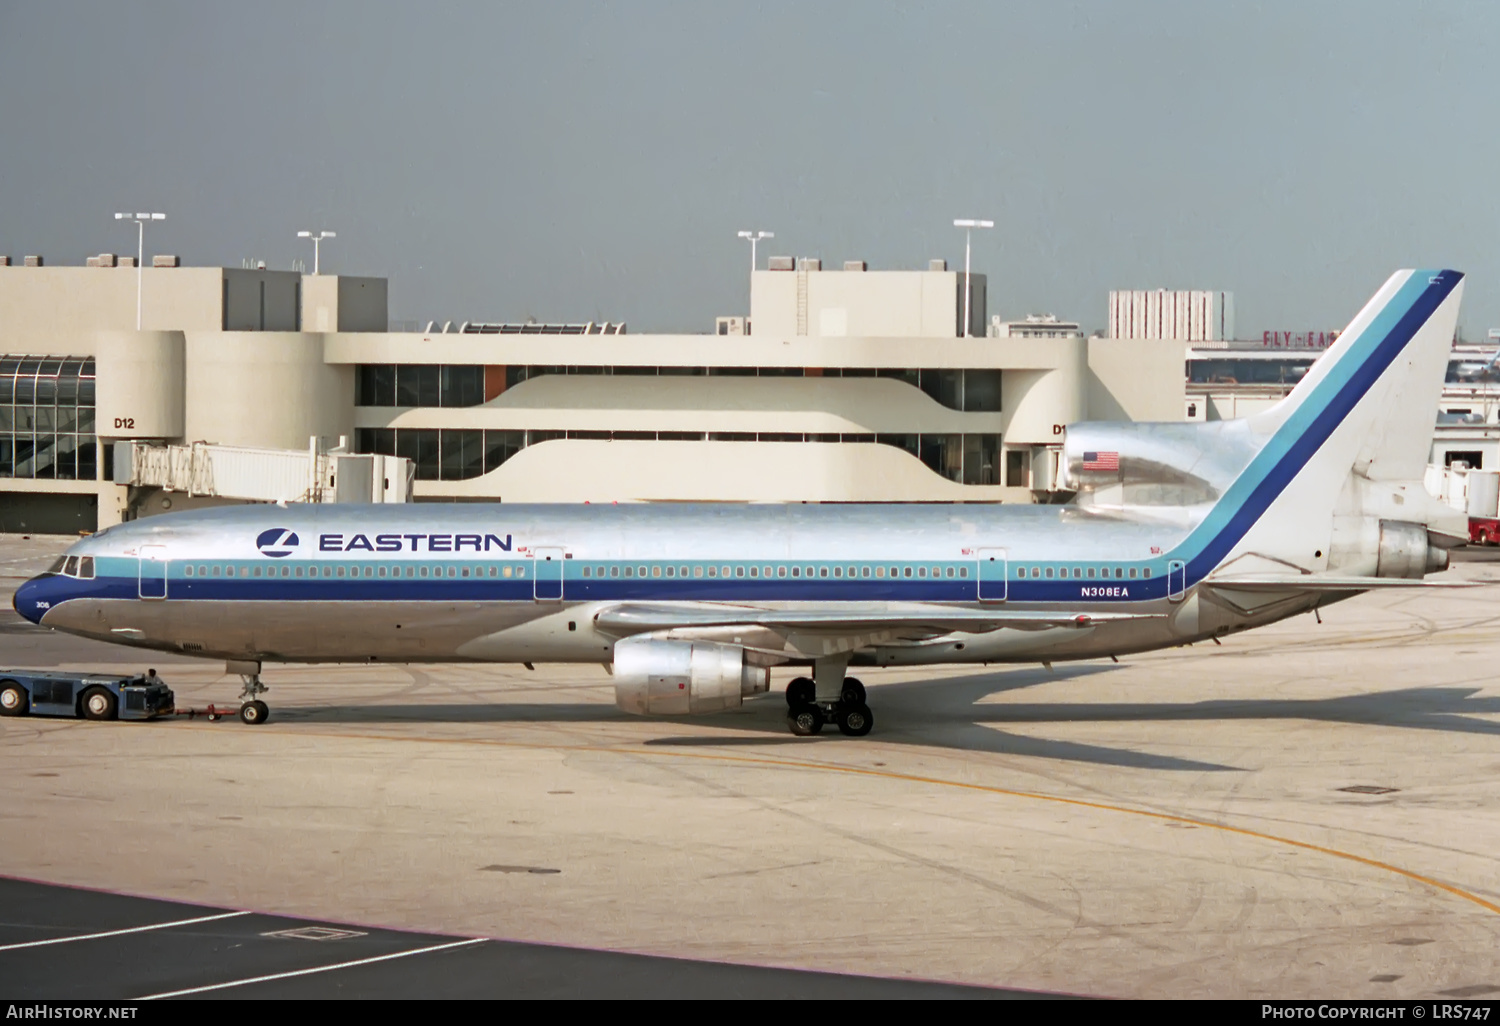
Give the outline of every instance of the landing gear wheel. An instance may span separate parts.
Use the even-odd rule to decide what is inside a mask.
[[[859,703],[842,706],[837,714],[837,724],[841,733],[847,736],[861,737],[867,735],[873,727],[873,715],[870,709],[864,703]]]
[[[28,712],[29,706],[28,695],[25,689],[15,681],[0,682],[0,716],[23,716]]]
[[[106,689],[97,687],[90,689],[84,693],[82,701],[83,715],[85,719],[99,721],[116,719],[117,703],[113,694]]]
[[[867,700],[865,688],[861,681],[855,678],[845,678],[842,686],[841,699],[841,704],[845,706],[864,706]]]
[[[803,704],[791,707],[787,716],[788,727],[795,736],[812,736],[820,733],[825,721],[822,712],[816,705],[808,704]]]
[[[243,704],[240,709],[239,716],[243,723],[250,725],[258,725],[265,722],[269,714],[268,704],[258,700],[253,700]]]
[[[786,698],[789,708],[794,708],[801,705],[810,705],[814,702],[816,694],[814,681],[810,678],[804,677],[798,677],[789,682],[786,691]]]

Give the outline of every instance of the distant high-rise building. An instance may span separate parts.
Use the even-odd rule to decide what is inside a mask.
[[[1108,338],[1171,339],[1185,341],[1209,341],[1232,340],[1234,336],[1233,292],[1223,291],[1176,290],[1123,290],[1110,292]]]

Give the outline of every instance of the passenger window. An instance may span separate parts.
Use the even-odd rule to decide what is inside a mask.
[[[918,573],[919,578],[925,579],[927,576],[927,569],[924,565],[924,567],[919,568]]]
[[[720,576],[726,578],[730,576],[730,567],[726,565],[720,568]]]
[[[1142,578],[1150,578],[1152,574],[1152,571],[1150,567],[1145,567],[1142,571]]]
[[[1017,571],[1019,579],[1025,579],[1027,576],[1027,571],[1025,567],[1020,567]]]
[[[651,567],[651,576],[654,578],[660,578],[662,575],[662,569],[659,565]]]
[[[869,578],[871,575],[871,568],[867,566],[861,569],[861,578]]]
[[[1044,569],[1045,578],[1050,579],[1053,577],[1053,569],[1050,567]]]
[[[800,576],[800,567],[794,566],[791,569],[791,576],[795,578]]]
[[[959,567],[959,574],[960,578],[967,578],[969,575],[969,569],[966,567]]]
[[[419,568],[419,573],[420,577],[424,578],[428,577],[429,572],[427,566],[423,566]]]
[[[836,578],[841,578],[843,575],[843,567],[833,567],[833,576]],[[826,575],[826,571],[824,571],[825,577]]]
[[[899,571],[897,567],[893,566],[889,568],[891,578],[899,577]]]
[[[932,576],[937,579],[941,574],[941,568],[934,566],[932,569]]]
[[[882,566],[875,568],[875,576],[878,578],[884,578],[886,574],[886,568]]]
[[[780,578],[786,578],[788,571],[786,566],[782,565],[777,567],[777,576]]]
[[[1073,579],[1080,579],[1082,576],[1082,571],[1079,567],[1074,567],[1072,573]]]
[[[856,577],[857,573],[856,567],[851,565],[847,569],[847,573],[850,578]]]
[[[643,565],[637,568],[639,577],[644,578],[647,576],[647,567]]]
[[[1096,574],[1095,568],[1091,567],[1086,569],[1086,574],[1088,579],[1094,579]]]
[[[1123,578],[1124,574],[1123,568],[1117,567],[1114,570],[1114,575],[1117,580]]]
[[[1135,579],[1137,576],[1137,568],[1131,567],[1128,572],[1128,577],[1131,579]]]
[[[385,566],[381,566],[378,571],[378,576],[383,578],[387,576],[387,569]]]
[[[463,567],[461,571],[461,576],[467,579],[470,575],[470,571],[468,567]]]
[[[713,578],[718,576],[718,568],[713,566],[707,567],[707,577]]]
[[[194,567],[191,565],[187,565],[185,568],[185,575],[189,577],[194,576]]]
[[[768,578],[772,576],[773,570],[772,566],[765,566],[763,569],[763,575]]]
[[[735,578],[743,578],[745,575],[745,568],[742,566],[737,566],[734,570]]]
[[[582,576],[585,578],[589,578],[591,575],[591,568],[588,566],[584,566],[582,569]]]
[[[951,567],[946,567],[946,577],[951,579],[955,577],[955,568]]]
[[[523,579],[526,575],[525,567],[520,567],[517,571],[517,576]]]
[[[688,567],[684,565],[679,567],[679,577],[687,577],[689,573]]]
[[[258,565],[254,567],[253,576],[258,577],[262,576],[262,568]]]
[[[819,578],[827,578],[829,575],[829,571],[827,567],[819,568]]]
[[[235,577],[235,565],[226,565],[225,572],[225,577]]]
[[[911,578],[913,574],[912,568],[908,566],[909,567],[904,568],[904,576],[907,578]]]
[[[1066,579],[1068,576],[1068,569],[1065,567],[1058,569],[1058,576],[1063,579]]]
[[[620,575],[620,568],[617,566],[611,566],[609,573],[610,578],[618,578]],[[507,569],[506,576],[509,576],[509,572]]]
[[[511,578],[513,575],[513,568],[509,565],[502,567],[501,572],[503,578]]]
[[[753,566],[749,568],[749,576],[754,578],[758,577],[759,569],[758,567]]]
[[[221,576],[221,567],[218,565],[212,565],[212,576],[217,577]]]
[[[704,572],[702,565],[693,567],[693,577],[696,579],[702,579]]]
[[[626,566],[624,569],[624,576],[627,578],[632,578],[634,575],[634,567]]]
[[[815,568],[811,566],[807,566],[805,569],[805,576],[809,577],[813,577],[815,572]]]

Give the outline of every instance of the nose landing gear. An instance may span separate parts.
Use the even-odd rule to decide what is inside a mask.
[[[812,736],[820,733],[825,724],[833,722],[844,736],[863,737],[873,729],[874,717],[866,702],[866,689],[860,680],[843,676],[847,663],[820,662],[815,667],[815,678],[799,677],[789,683],[786,692],[788,707],[787,722],[789,730],[796,736]]]
[[[270,689],[260,679],[260,662],[231,662],[226,665],[226,672],[238,673],[244,686],[239,697],[242,703],[238,715],[242,722],[248,725],[258,725],[265,722],[269,715],[269,706],[257,697]]]

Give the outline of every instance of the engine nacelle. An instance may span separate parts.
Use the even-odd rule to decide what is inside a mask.
[[[1376,577],[1420,579],[1427,573],[1440,571],[1448,567],[1448,552],[1430,543],[1427,525],[1393,520],[1381,520],[1376,571]]]
[[[746,664],[742,647],[717,643],[646,638],[626,638],[616,643],[614,651],[614,677],[617,707],[633,714],[674,715],[716,712],[739,707],[744,696],[766,692],[769,688],[769,669]]]

